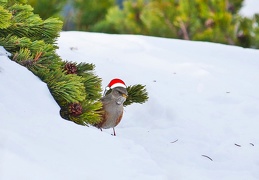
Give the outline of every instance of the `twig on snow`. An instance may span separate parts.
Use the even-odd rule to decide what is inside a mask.
[[[178,139],[177,139],[174,141],[173,141],[169,143],[174,143],[178,141]]]
[[[240,145],[235,143],[234,145],[240,147],[242,146]]]
[[[213,161],[213,159],[206,155],[202,155],[202,156],[207,158],[212,161]]]

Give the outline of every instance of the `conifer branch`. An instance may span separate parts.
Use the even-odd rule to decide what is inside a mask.
[[[145,103],[148,99],[148,94],[146,90],[144,85],[138,84],[137,85],[129,86],[128,87],[127,86],[128,96],[125,102],[124,101],[124,106],[127,106],[133,103],[141,103],[139,104]]]
[[[102,105],[100,101],[101,95],[101,78],[100,78],[94,74],[94,64],[84,63],[78,63],[64,61],[57,55],[55,51],[58,47],[54,44],[57,37],[58,37],[62,27],[62,23],[60,20],[53,18],[43,20],[32,12],[33,8],[31,6],[24,4],[24,0],[6,0],[6,4],[0,1],[0,46],[4,46],[8,51],[12,53],[11,59],[20,64],[26,67],[47,84],[48,88],[61,109],[60,114],[63,118],[74,122],[81,125],[95,124],[101,121],[100,117]],[[142,103],[146,101],[148,97],[144,86],[140,85],[128,86],[129,99],[126,105],[133,103]]]

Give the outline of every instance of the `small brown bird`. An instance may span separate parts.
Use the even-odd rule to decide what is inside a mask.
[[[125,83],[120,79],[113,79],[108,85],[105,90],[103,99],[102,97],[101,100],[102,104],[103,102],[103,108],[102,121],[98,124],[95,126],[101,129],[104,129],[113,128],[113,135],[116,136],[115,129],[114,129],[120,122],[122,118],[123,114],[123,104],[125,101],[127,97],[128,92],[127,91]],[[106,94],[108,90],[111,90],[111,92],[107,94]]]

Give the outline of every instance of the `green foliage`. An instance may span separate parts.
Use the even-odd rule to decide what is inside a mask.
[[[10,22],[12,15],[8,10],[5,10],[1,5],[0,7],[0,18],[1,16],[0,23],[0,29],[4,29],[10,26]]]
[[[10,14],[11,12],[12,16],[11,21],[8,22],[12,24],[7,28],[3,29],[0,32],[0,37],[4,37],[12,35],[14,35],[21,38],[24,37],[29,37],[33,41],[38,40],[42,40],[46,43],[48,43],[53,44],[58,36],[59,36],[59,30],[61,29],[62,25],[62,21],[59,20],[55,18],[50,18],[44,21],[37,15],[33,14],[32,10],[33,10],[31,6],[27,5],[15,4],[7,8]]]
[[[83,77],[83,81],[82,82],[84,83],[85,91],[88,93],[86,98],[87,100],[100,99],[101,97],[101,90],[100,92],[101,86],[101,79],[97,76],[93,74],[94,67],[96,67],[92,64],[84,63],[79,63],[77,66],[77,75]]]
[[[81,77],[82,77],[82,82],[84,85],[85,91],[89,93],[87,94],[86,98],[87,100],[100,99],[101,97],[101,92],[100,94],[101,85],[100,87],[101,81],[101,80],[98,76],[94,75],[93,71],[95,66],[93,65],[95,64],[83,63],[79,63],[79,64],[71,62],[66,62],[64,68],[66,70],[66,74],[76,74]]]
[[[133,103],[141,103],[139,104],[145,103],[148,99],[148,94],[145,88],[146,87],[140,84],[136,84],[138,85],[128,86],[128,88],[127,86],[128,96],[125,102],[124,101],[124,106],[127,106],[132,104]]]
[[[23,63],[21,61],[28,60],[36,59],[40,52],[41,54],[42,52],[41,56],[42,58],[49,57],[52,55],[52,57],[58,57],[55,53],[55,51],[56,47],[51,44],[48,44],[46,43],[42,40],[38,40],[32,41],[31,39],[33,38],[24,37],[20,38],[15,35],[6,35],[8,36],[2,35],[4,36],[0,36],[0,42],[7,50],[12,51],[14,55],[13,58],[15,61]],[[19,53],[19,51],[23,51],[23,49],[25,49],[29,50],[29,51],[28,55],[23,58],[18,58],[24,53]]]
[[[62,105],[65,103],[80,102],[84,101],[86,97],[86,93],[82,79],[81,77],[73,74],[66,74],[60,70],[55,70],[57,71],[50,71],[43,79],[47,81],[48,82],[48,86],[54,97],[56,97],[56,101],[60,104]]]
[[[96,23],[91,30],[101,32],[129,34],[139,34],[181,39],[190,40],[215,42],[219,43],[235,45],[246,47],[258,48],[258,24],[255,17],[251,19],[240,17],[238,13],[242,6],[244,0],[174,0],[152,0],[148,1],[144,0],[125,0],[122,9],[117,6],[114,6],[109,9],[104,19]]]
[[[133,2],[129,1],[125,1],[123,5],[123,9],[121,9],[117,6],[114,6],[110,8],[106,16],[104,21],[101,21],[96,24],[93,28],[94,31],[104,32],[115,33],[120,33],[141,34],[145,34],[145,29],[143,29],[143,25],[140,15],[141,17],[141,12],[145,5],[146,4],[144,0],[138,0]]]
[[[252,39],[252,43],[253,47],[259,49],[259,14],[255,14],[253,18],[253,32],[252,36],[253,35]]]
[[[259,14],[255,14],[250,20],[250,18],[246,18],[240,17],[239,18],[237,26],[236,35],[237,39],[236,41],[238,45],[246,48],[250,47],[259,49]]]
[[[77,103],[81,105],[79,109],[83,112],[78,115],[72,115],[70,111],[70,108],[72,104],[71,103],[63,106],[62,107],[60,111],[60,115],[65,119],[70,120],[80,125],[88,126],[89,124],[93,125],[99,123],[101,120],[101,113],[100,109],[102,108],[102,104],[100,101],[90,102],[92,101],[87,101],[84,103]]]
[[[73,3],[74,6],[76,10],[76,14],[75,23],[77,27],[78,30],[83,30],[88,31],[92,29],[93,25],[97,22],[101,20],[105,17],[107,10],[114,5],[115,5],[115,1],[113,0],[105,0],[107,1],[99,0],[94,0],[89,1],[79,0],[74,0]]]
[[[237,44],[243,47],[246,47],[244,48],[250,47],[252,39],[251,34],[252,33],[250,28],[248,27],[251,27],[253,22],[250,19],[246,18],[240,18],[238,25],[237,34]]]
[[[92,124],[92,125],[100,122],[101,119],[100,110],[102,106],[102,103],[100,101],[96,101],[92,102],[91,101],[87,101],[87,103],[83,103],[83,114],[79,116],[79,118],[73,120],[78,124],[86,125],[88,124]],[[88,120],[86,124],[85,118],[86,119]],[[73,116],[72,119],[74,118]]]
[[[233,14],[237,14],[242,7],[244,0],[228,0],[226,5],[227,5],[227,10]]]
[[[60,13],[64,6],[67,1],[68,0],[27,0],[30,5],[34,8],[34,12],[35,14],[39,14],[41,18],[46,19],[50,17],[59,17],[60,19]]]
[[[256,18],[251,19],[240,17],[238,13],[242,6],[244,0],[165,0],[123,0],[123,7],[119,7],[115,0],[110,0],[104,1],[100,0],[90,1],[79,0],[71,1],[62,0],[60,1],[56,0],[52,1],[44,0],[28,0],[30,4],[34,7],[34,12],[38,13],[45,19],[53,15],[57,15],[66,3],[72,4],[75,11],[75,16],[70,16],[65,18],[73,19],[77,30],[111,33],[132,34],[139,34],[163,37],[190,40],[215,42],[219,43],[235,45],[246,47],[258,48],[258,43],[257,38],[258,30],[256,26]],[[27,27],[28,22],[20,25],[17,14],[17,26],[23,26],[15,34],[22,38],[25,33],[41,32],[37,29],[30,31],[34,27]],[[61,27],[53,26],[50,22],[39,27],[45,28],[44,35],[36,37],[46,38],[43,36],[49,36],[53,33],[49,27]],[[10,14],[2,11],[6,15],[2,20],[4,26],[9,26],[8,21],[3,20],[10,18]],[[8,2],[24,2],[25,0],[16,1],[14,0]],[[11,13],[17,13],[19,10],[14,9]],[[16,31],[16,29],[10,29],[10,33]],[[53,19],[49,19],[54,23],[58,23]],[[2,0],[0,4],[4,2],[8,0]],[[39,21],[35,19],[36,23]],[[253,33],[257,33],[255,36]],[[53,41],[47,43],[53,43]],[[29,6],[24,8],[29,8]]]
[[[212,42],[229,43],[233,42],[234,23],[232,20],[232,14],[227,10],[227,6],[226,1],[221,1],[217,0],[213,1],[201,0],[192,1],[186,0],[182,0],[178,1],[153,1],[145,8],[143,12],[144,22],[147,26],[149,31],[152,35],[177,38],[188,40],[210,41]],[[155,29],[159,26],[158,30]]]
[[[178,29],[176,25],[175,27],[173,20],[172,22],[172,19],[176,19],[177,15],[177,3],[173,1],[152,1],[144,8],[142,13],[141,14],[141,18],[148,32],[148,35],[164,37],[176,38],[178,33]]]

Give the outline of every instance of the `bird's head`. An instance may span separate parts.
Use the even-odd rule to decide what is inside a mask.
[[[128,93],[126,89],[127,88],[121,87],[116,87],[112,89],[111,94],[114,99],[116,99],[116,103],[119,105],[123,104],[126,100]]]
[[[124,103],[125,102],[128,95],[128,94],[125,83],[120,79],[113,79],[108,85],[105,90],[104,95],[108,94],[112,95],[110,96],[115,99],[117,104],[120,105]]]
[[[112,92],[113,96],[118,97],[122,96],[123,97],[126,99],[128,95],[127,89],[123,87],[117,87],[113,89],[112,88]]]

